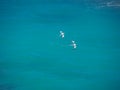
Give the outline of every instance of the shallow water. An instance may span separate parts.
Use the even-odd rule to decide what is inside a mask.
[[[74,90],[119,90],[120,88],[120,73],[119,69],[120,63],[120,45],[119,41],[120,35],[120,12],[119,2],[114,0],[115,1],[105,0],[107,1],[99,0],[98,1],[92,0],[81,0],[83,1],[75,0],[36,0],[32,1],[22,0],[15,1],[15,0],[10,1],[8,0],[2,0],[0,6],[0,48],[0,90],[62,90],[60,89],[67,90],[65,89]],[[73,49],[69,44],[71,44],[71,40],[75,40],[77,44],[77,48]],[[61,39],[59,36],[59,31],[61,30],[65,32],[65,38]],[[107,5],[108,1],[111,5]]]

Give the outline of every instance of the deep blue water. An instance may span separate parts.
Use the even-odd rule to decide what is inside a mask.
[[[0,90],[120,90],[120,28],[120,2],[117,0],[113,0],[111,3],[111,0],[50,0],[1,0],[0,3]],[[77,48],[73,49],[69,44],[71,44],[71,40],[75,40],[77,44]],[[59,32],[61,30],[65,32],[65,38],[59,38]],[[106,3],[110,3],[109,5]]]

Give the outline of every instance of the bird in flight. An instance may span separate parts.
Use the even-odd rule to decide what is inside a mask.
[[[74,49],[78,47],[77,46],[74,40],[71,41],[71,43],[73,43],[68,46],[72,46]],[[65,35],[63,31],[60,31],[60,37],[63,38],[65,37]]]
[[[64,32],[62,31],[60,31],[60,35],[63,39],[64,37]]]
[[[70,45],[74,47],[72,48],[77,48],[77,46],[75,42],[75,41],[72,40],[72,45]]]

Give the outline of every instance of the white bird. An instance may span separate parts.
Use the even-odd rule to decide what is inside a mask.
[[[64,37],[64,32],[62,31],[60,31],[60,35],[63,39]]]
[[[77,46],[75,42],[75,41],[72,40],[72,44],[73,48],[77,48]]]
[[[74,43],[76,42],[72,40],[72,43]]]

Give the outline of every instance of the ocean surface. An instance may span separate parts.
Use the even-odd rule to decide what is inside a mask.
[[[120,90],[120,0],[0,0],[0,90]],[[70,45],[72,40],[76,40],[77,48],[75,49]],[[60,30],[65,33],[65,37],[61,38],[59,35]]]

